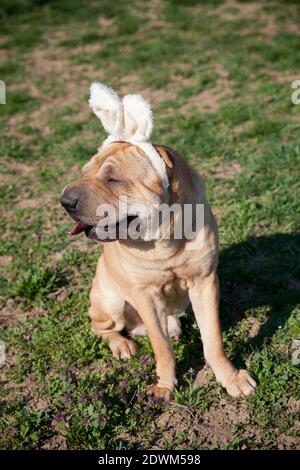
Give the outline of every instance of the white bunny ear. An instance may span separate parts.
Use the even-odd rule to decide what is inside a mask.
[[[124,133],[127,139],[131,139],[136,141],[145,142],[149,141],[151,134],[153,126],[153,121],[151,108],[148,102],[144,100],[142,96],[138,95],[129,94],[123,98],[124,116]]]
[[[122,103],[119,97],[112,88],[100,83],[95,82],[91,84],[90,91],[90,95],[89,104],[98,118],[100,119],[104,128],[109,135],[117,135],[120,133],[120,129],[123,124],[123,108]]]
[[[151,143],[150,139],[153,127],[153,120],[151,107],[148,102],[144,100],[142,96],[138,95],[132,95],[128,94],[123,98],[124,118],[124,130],[125,140],[129,141],[139,146],[149,158],[153,166],[161,177],[163,186],[165,190],[168,188],[168,178],[165,163]]]
[[[101,121],[104,128],[108,134],[107,139],[103,142],[102,147],[118,140],[130,142],[140,147],[150,160],[153,166],[161,177],[163,189],[167,190],[169,182],[165,163],[151,143],[150,139],[153,126],[153,121],[151,108],[148,102],[143,99],[141,95],[126,95],[121,102],[118,95],[110,88],[100,83],[94,82],[89,89],[91,93],[89,103],[94,112]]]

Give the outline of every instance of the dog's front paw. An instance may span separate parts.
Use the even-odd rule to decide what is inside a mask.
[[[228,394],[236,398],[242,396],[246,397],[255,393],[256,386],[257,386],[255,381],[252,377],[247,370],[236,370],[233,376],[229,380],[225,386]]]
[[[114,339],[110,340],[109,346],[112,352],[114,357],[117,359],[121,359],[126,360],[130,359],[133,355],[135,355],[138,349],[136,343],[133,341],[126,338],[121,338],[123,339]]]
[[[172,391],[165,387],[160,387],[157,385],[153,385],[148,388],[147,393],[149,396],[153,396],[158,399],[162,400],[166,402],[170,401],[173,397],[173,395]]]

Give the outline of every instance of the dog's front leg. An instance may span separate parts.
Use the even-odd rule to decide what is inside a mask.
[[[148,331],[156,362],[156,371],[158,379],[157,384],[150,387],[148,393],[164,400],[168,401],[172,398],[174,389],[176,384],[175,365],[175,359],[168,336],[167,327],[167,317],[162,315],[159,317],[155,300],[155,297],[150,296],[144,289],[140,289],[135,292],[135,299],[134,304]]]
[[[237,370],[226,356],[224,352],[219,317],[219,284],[217,274],[214,272],[205,278],[195,278],[191,284],[189,290],[189,294],[192,305],[200,331],[202,339],[205,359],[212,369],[218,382],[225,388],[230,395],[235,397],[242,396],[247,396],[254,393],[256,385],[255,381],[246,370]]]

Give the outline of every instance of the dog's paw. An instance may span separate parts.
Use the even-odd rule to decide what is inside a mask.
[[[150,396],[152,396],[158,399],[162,400],[166,402],[170,401],[173,397],[173,393],[169,389],[164,387],[160,387],[157,385],[153,385],[148,388],[147,393]]]
[[[135,342],[126,338],[121,338],[123,339],[116,339],[110,340],[109,346],[112,352],[114,357],[117,359],[127,360],[137,353],[138,348]]]
[[[226,385],[226,389],[228,394],[236,398],[242,396],[246,397],[255,393],[256,386],[257,386],[255,381],[252,377],[247,370],[236,370],[235,374],[232,376]]]

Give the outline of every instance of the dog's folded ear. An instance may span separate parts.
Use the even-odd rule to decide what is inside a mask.
[[[155,147],[157,151],[161,157],[164,161],[168,168],[172,169],[173,167],[173,163],[171,158],[171,154],[168,153],[167,150],[160,146],[158,146],[156,145]]]

